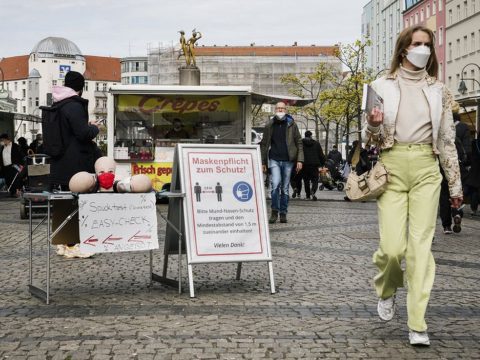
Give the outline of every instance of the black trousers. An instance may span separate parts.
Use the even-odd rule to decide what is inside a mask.
[[[303,166],[302,170],[303,174],[302,175],[304,183],[306,195],[308,197],[315,194],[318,188],[319,176],[318,170],[318,166],[316,165],[309,165],[307,164]]]
[[[9,191],[11,195],[15,195],[16,194],[16,190],[21,188],[21,180],[20,173],[16,178],[17,172],[13,165],[3,166],[3,173],[7,187],[8,189],[10,186],[10,191]]]
[[[452,219],[456,214],[460,215],[463,219],[463,210],[458,210],[451,207],[450,199],[450,195],[447,181],[444,175],[441,184],[440,201],[439,199],[440,216],[442,223],[442,227],[450,227],[452,224]]]

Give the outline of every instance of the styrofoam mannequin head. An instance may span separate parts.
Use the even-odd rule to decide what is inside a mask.
[[[130,182],[131,192],[135,193],[139,193],[150,192],[152,189],[152,182],[150,178],[147,175],[143,174],[139,174],[137,175],[133,175]]]
[[[112,158],[104,156],[97,159],[95,163],[95,172],[97,175],[101,173],[107,173],[105,172],[115,173],[116,167],[116,163]]]
[[[100,157],[95,163],[95,172],[96,172],[99,185],[99,192],[109,191],[113,191],[114,177],[115,179],[116,162],[112,158],[106,157]]]
[[[70,191],[80,193],[85,193],[94,192],[96,185],[96,178],[95,174],[93,174],[86,172],[79,172],[72,176],[69,182],[69,187]]]
[[[115,191],[120,193],[124,193],[128,192],[137,193],[150,192],[152,189],[152,183],[150,178],[146,175],[142,174],[138,174],[115,182]]]

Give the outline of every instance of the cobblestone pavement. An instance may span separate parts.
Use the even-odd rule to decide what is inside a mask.
[[[48,306],[27,292],[28,274],[28,221],[19,220],[17,200],[0,200],[0,359],[199,359],[388,358],[480,359],[480,222],[466,215],[461,234],[444,236],[439,225],[433,249],[437,264],[437,275],[427,315],[432,344],[429,348],[413,348],[407,344],[405,289],[400,289],[398,297],[399,311],[393,321],[386,323],[380,321],[376,313],[376,298],[372,283],[375,270],[371,260],[378,241],[377,217],[375,203],[346,203],[341,193],[324,191],[317,202],[297,199],[291,201],[288,224],[271,225],[271,237],[277,293],[270,295],[267,264],[252,263],[244,264],[242,279],[235,281],[235,264],[195,265],[196,299],[190,299],[187,293],[179,295],[176,290],[159,284],[149,287],[148,252],[102,254],[90,259],[69,260],[52,254],[52,303]],[[42,261],[46,253],[46,246],[39,233],[34,239],[35,276],[45,278]],[[161,267],[161,251],[155,253],[156,268]],[[174,258],[170,270],[172,278],[176,276]],[[164,223],[160,223],[160,235],[164,234]]]

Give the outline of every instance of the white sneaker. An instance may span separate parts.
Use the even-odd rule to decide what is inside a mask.
[[[92,257],[95,253],[83,252],[80,249],[79,244],[77,244],[73,246],[65,246],[64,255],[67,258],[87,258]]]
[[[430,342],[429,337],[427,332],[419,332],[411,330],[409,332],[409,339],[410,345],[418,345],[429,346]]]
[[[56,254],[60,256],[64,256],[65,254],[65,249],[66,245],[56,245]]]
[[[384,321],[390,321],[394,317],[396,309],[395,302],[395,296],[392,296],[386,299],[382,299],[380,298],[378,302],[377,309],[379,317]]]

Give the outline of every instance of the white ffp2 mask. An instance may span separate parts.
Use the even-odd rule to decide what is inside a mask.
[[[410,62],[411,63],[418,68],[424,68],[427,64],[431,54],[430,48],[428,46],[422,45],[414,48],[410,50],[408,50],[406,57]]]

